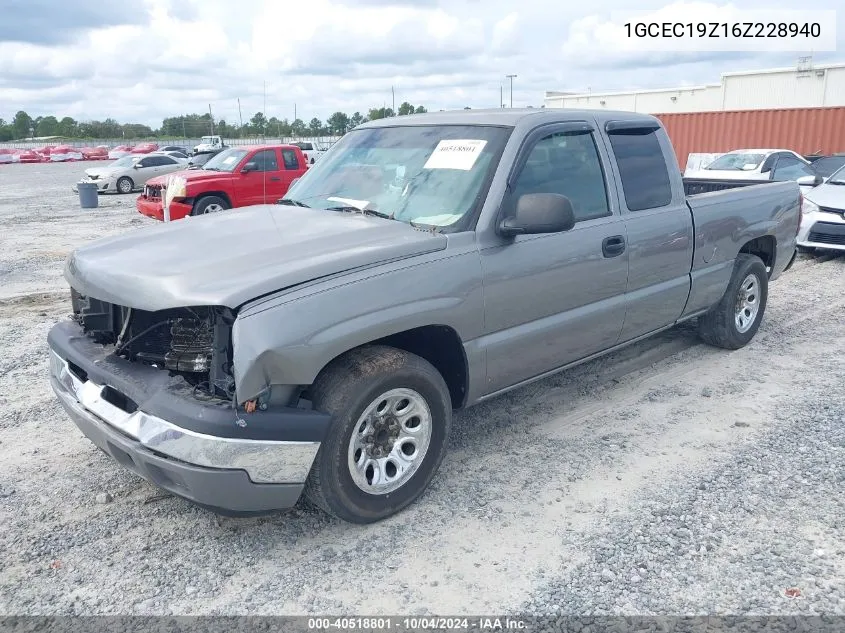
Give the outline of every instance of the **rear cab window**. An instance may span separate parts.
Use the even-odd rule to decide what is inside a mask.
[[[615,129],[611,127],[607,130],[613,154],[617,164],[626,205],[629,211],[637,211],[668,206],[672,200],[672,189],[667,162],[657,134],[658,127],[645,123],[641,126],[621,126]]]

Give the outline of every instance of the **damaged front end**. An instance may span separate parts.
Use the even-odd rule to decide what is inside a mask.
[[[232,352],[231,329],[236,316],[229,308],[212,306],[184,307],[151,312],[118,305],[83,295],[71,288],[73,318],[91,339],[104,346],[113,346],[112,354],[126,360],[169,371],[181,377],[192,387],[194,396],[198,398],[217,398],[231,400],[235,394],[235,382],[231,367]]]
[[[228,307],[198,306],[147,311],[96,299],[72,290],[73,319],[56,323],[48,334],[50,383],[59,401],[81,432],[119,464],[167,491],[222,513],[260,512],[290,507],[297,501],[332,419],[325,413],[282,405],[242,406],[237,402],[232,366],[232,327],[236,315]]]

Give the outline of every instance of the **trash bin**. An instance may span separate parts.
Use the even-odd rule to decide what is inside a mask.
[[[97,184],[92,182],[78,182],[77,187],[79,196],[80,206],[82,209],[98,208],[98,199]]]

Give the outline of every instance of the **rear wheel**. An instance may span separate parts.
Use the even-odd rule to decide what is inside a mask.
[[[768,278],[766,267],[760,257],[740,252],[735,262],[733,275],[726,291],[719,303],[707,313],[699,318],[699,332],[703,340],[712,345],[728,349],[738,349],[744,346],[753,338],[760,326],[767,302]]]
[[[117,191],[122,194],[126,194],[131,193],[134,188],[134,183],[132,179],[125,176],[118,179],[116,186]]]
[[[223,211],[231,208],[226,200],[218,196],[206,196],[196,201],[192,209],[191,215],[196,216]]]
[[[413,354],[388,346],[367,346],[353,351],[336,360],[322,372],[312,387],[313,408],[332,414],[332,426],[319,450],[306,485],[305,494],[310,501],[328,513],[353,523],[371,523],[395,514],[418,498],[428,486],[442,460],[451,423],[451,402],[448,389],[440,373],[427,361]]]

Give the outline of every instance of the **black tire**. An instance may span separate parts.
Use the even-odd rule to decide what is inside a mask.
[[[125,194],[131,193],[135,187],[135,185],[132,179],[125,176],[118,179],[116,183],[116,189],[118,193]]]
[[[815,253],[816,248],[812,247],[809,247],[798,245],[797,244],[796,249],[799,254],[810,254]]]
[[[387,346],[375,345],[356,349],[335,360],[321,372],[311,389],[313,408],[333,415],[331,427],[316,456],[304,492],[307,499],[329,514],[352,523],[365,524],[378,521],[397,513],[417,499],[426,489],[442,461],[451,424],[452,409],[449,391],[441,374],[427,361],[411,353]],[[374,494],[363,491],[353,479],[348,461],[352,435],[359,430],[358,421],[367,408],[384,394],[394,389],[410,389],[423,397],[431,414],[431,433],[429,445],[416,470],[401,486],[384,494]]]
[[[192,216],[198,216],[222,210],[226,210],[230,208],[229,203],[224,199],[218,196],[205,196],[196,201],[193,206],[191,213]]]
[[[767,302],[768,286],[768,275],[763,261],[759,257],[741,252],[736,259],[732,277],[720,302],[707,313],[699,318],[699,333],[702,339],[710,345],[733,350],[741,348],[752,340],[760,326]],[[741,328],[737,325],[738,302],[745,294],[745,287],[752,276],[756,281],[756,298],[758,302],[758,308],[747,329]]]

